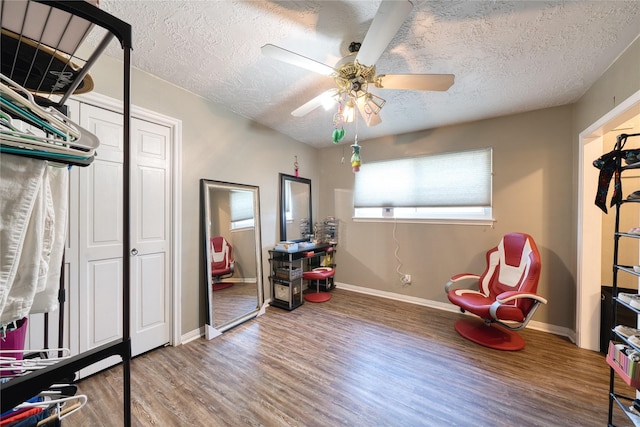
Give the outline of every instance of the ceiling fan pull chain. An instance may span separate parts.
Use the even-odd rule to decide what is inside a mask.
[[[361,166],[360,147],[358,144],[358,121],[357,116],[354,118],[355,124],[355,132],[354,143],[355,144],[351,145],[353,151],[352,152],[351,163],[353,172],[355,173],[359,171]]]
[[[360,151],[360,147],[358,144],[357,140],[357,136],[356,134],[355,143],[351,146],[353,150],[351,160],[352,169],[354,173],[358,172],[360,170],[361,162]]]
[[[338,104],[338,113],[334,114],[333,121],[334,129],[332,134],[333,142],[334,144],[338,144],[339,141],[343,139],[345,135],[344,124],[345,119],[342,113],[342,103],[341,100]]]

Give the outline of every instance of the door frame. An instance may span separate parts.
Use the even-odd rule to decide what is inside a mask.
[[[640,90],[621,103],[584,130],[579,134],[578,183],[577,253],[576,332],[576,344],[582,348],[599,351],[600,314],[602,257],[602,212],[593,205],[593,198],[597,187],[599,171],[592,166],[592,161],[603,154],[603,136],[634,115],[640,113]]]
[[[172,217],[171,232],[171,267],[172,272],[170,283],[171,289],[170,294],[172,298],[170,310],[171,314],[170,325],[171,323],[170,344],[176,346],[182,344],[181,323],[181,290],[182,264],[180,260],[182,237],[182,151],[182,121],[135,105],[131,105],[131,117],[159,124],[169,128],[172,140],[171,184],[172,188],[171,213]],[[97,107],[123,114],[122,102],[110,97],[93,92],[71,97],[80,102],[93,105]]]

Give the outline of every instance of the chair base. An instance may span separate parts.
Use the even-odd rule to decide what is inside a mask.
[[[525,340],[517,333],[504,328],[496,324],[486,325],[481,319],[475,318],[465,318],[457,321],[454,326],[457,332],[463,337],[478,344],[489,348],[506,351],[516,351],[525,348]]]
[[[316,303],[320,303],[329,301],[332,297],[330,293],[326,292],[311,292],[313,293],[308,293],[304,295],[305,302],[306,301]]]
[[[235,284],[231,283],[220,282],[218,283],[214,283],[212,286],[213,291],[217,291],[225,289],[230,287],[234,285]]]

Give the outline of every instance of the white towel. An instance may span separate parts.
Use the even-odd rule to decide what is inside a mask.
[[[56,168],[50,166],[48,172],[48,181],[50,186],[54,212],[55,224],[50,258],[48,260],[48,271],[44,279],[44,283],[39,281],[38,290],[34,298],[30,313],[44,313],[54,311],[59,307],[58,298],[58,291],[66,239],[69,185],[69,172],[67,168]],[[44,289],[40,289],[43,284]]]
[[[40,262],[38,268],[38,276],[36,286],[36,292],[41,292],[45,290],[49,270],[50,260],[53,248],[56,225],[56,221],[50,180],[53,170],[50,166],[45,169],[40,194],[43,211],[41,215],[31,218],[36,221],[42,221],[42,231],[43,239],[40,246],[32,248],[30,253],[40,257]]]
[[[45,289],[54,242],[55,224],[52,190],[49,183],[47,162],[4,153],[0,158],[0,198],[2,205],[0,212],[0,324],[5,324],[27,316],[38,288]]]
[[[0,315],[4,312],[10,290],[14,282],[27,231],[33,208],[41,186],[46,166],[45,162],[3,153],[0,157],[0,200],[2,204],[0,208]]]

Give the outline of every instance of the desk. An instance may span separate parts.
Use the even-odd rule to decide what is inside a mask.
[[[322,257],[335,253],[335,244],[317,244],[290,252],[277,250],[269,250],[270,273],[269,277],[271,285],[271,300],[270,305],[289,310],[293,310],[304,303],[303,292],[303,281],[302,272],[320,266]],[[330,261],[328,266],[336,268],[334,262]]]

